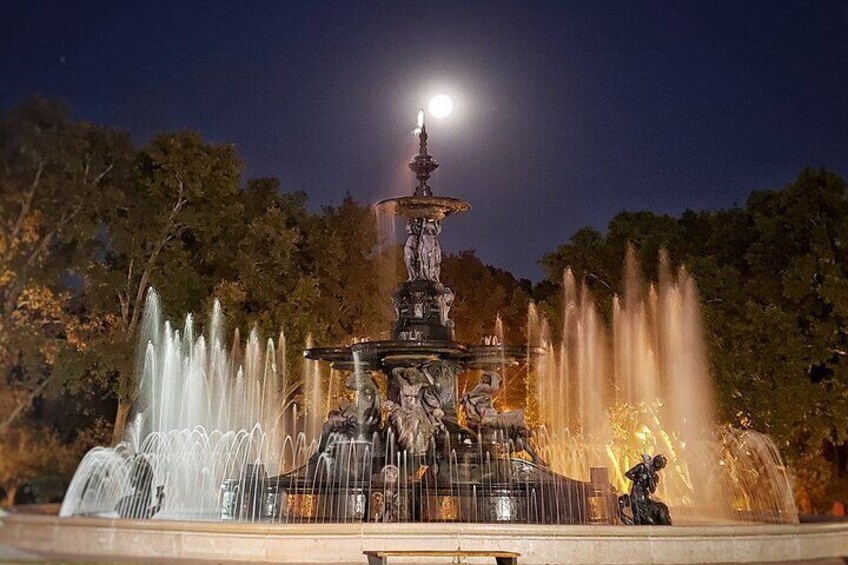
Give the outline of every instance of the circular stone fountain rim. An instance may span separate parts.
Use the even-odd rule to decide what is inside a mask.
[[[448,216],[466,212],[471,209],[470,204],[462,200],[456,198],[437,196],[407,196],[382,200],[376,203],[375,207],[406,218],[423,218],[435,220],[441,220]]]

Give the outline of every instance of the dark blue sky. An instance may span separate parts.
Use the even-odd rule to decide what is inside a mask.
[[[313,206],[339,202],[347,191],[363,203],[411,191],[413,183],[405,164],[416,148],[411,132],[417,108],[441,90],[453,96],[459,107],[448,120],[428,119],[432,152],[442,165],[431,183],[436,193],[468,199],[473,212],[449,221],[442,242],[449,252],[474,246],[483,260],[535,279],[542,275],[536,261],[586,224],[601,228],[617,211],[643,209],[669,213],[741,204],[752,189],[785,186],[803,165],[824,166],[848,176],[848,3],[844,2],[487,2],[222,2],[200,2],[5,2],[0,9],[0,102],[6,108],[35,91],[65,99],[78,117],[128,130],[140,145],[157,132],[188,128],[199,130],[209,141],[234,143],[246,166],[246,176],[279,176],[285,189],[307,191]]]

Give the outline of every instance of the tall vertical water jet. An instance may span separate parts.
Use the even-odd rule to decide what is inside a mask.
[[[303,379],[304,397],[306,403],[304,415],[304,431],[310,440],[316,440],[321,434],[322,424],[327,413],[326,400],[326,394],[324,388],[324,381],[320,364],[314,360],[305,357]],[[307,349],[312,348],[314,344],[311,334],[307,339],[306,345]]]
[[[219,303],[214,304],[205,335],[195,336],[193,319],[188,315],[181,331],[162,319],[158,296],[151,288],[147,295],[140,335],[138,368],[139,400],[123,442],[115,448],[97,448],[88,453],[80,464],[63,502],[61,515],[114,515],[120,499],[134,488],[133,463],[142,457],[150,465],[153,484],[162,486],[165,495],[157,517],[212,518],[217,515],[219,487],[224,479],[243,474],[248,465],[262,465],[275,470],[279,462],[284,434],[295,432],[280,428],[282,402],[275,348],[271,340],[263,349],[257,331],[252,331],[242,354],[238,342],[228,354],[223,337],[224,324]]]
[[[634,248],[627,246],[622,294],[613,296],[609,329],[601,320],[597,308],[585,285],[579,285],[569,269],[563,274],[563,330],[560,356],[555,356],[549,348],[538,372],[538,390],[546,434],[545,446],[555,469],[569,476],[586,478],[589,467],[606,466],[622,491],[629,483],[623,473],[645,453],[663,452],[670,458],[669,472],[665,473],[658,492],[679,514],[691,519],[724,519],[742,513],[771,513],[776,506],[783,519],[793,520],[794,505],[781,486],[770,489],[775,494],[762,498],[748,492],[738,477],[761,472],[745,463],[758,459],[770,461],[769,469],[783,468],[767,438],[744,442],[749,454],[727,461],[727,444],[740,445],[731,429],[719,435],[701,319],[697,285],[683,266],[673,273],[667,253],[662,252],[659,263],[659,287],[644,282]],[[531,309],[530,320],[536,327],[541,325]],[[744,474],[727,468],[736,465],[746,468]],[[780,484],[786,484],[786,479],[774,478]],[[557,412],[570,414],[565,419]]]
[[[382,207],[375,206],[373,207],[377,238],[375,245],[371,252],[376,264],[375,274],[378,282],[378,291],[381,296],[390,296],[395,286],[398,282],[398,268],[401,252],[398,238],[397,215]],[[391,319],[391,305],[386,302],[384,316],[387,322]],[[367,336],[373,338],[384,337],[386,336]]]

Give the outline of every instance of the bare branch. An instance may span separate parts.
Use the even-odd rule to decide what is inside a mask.
[[[114,167],[114,162],[111,162],[102,172],[97,175],[93,181],[93,184],[97,185]]]
[[[141,311],[141,305],[145,291],[149,282],[150,274],[155,263],[166,244],[176,236],[179,226],[176,222],[177,216],[184,206],[189,200],[183,196],[184,188],[184,184],[178,173],[177,177],[179,189],[176,201],[172,209],[167,222],[162,231],[159,241],[154,250],[149,257],[147,261],[136,291],[136,296],[133,306],[132,318],[127,330],[126,339],[130,340],[133,336],[138,323]]]
[[[11,234],[10,239],[17,239],[26,217],[29,213],[34,196],[42,177],[45,166],[44,160],[40,160],[32,182],[24,197],[16,222]]]
[[[52,378],[52,373],[34,389],[29,393],[24,401],[20,402],[2,422],[0,422],[0,434],[17,419],[22,413],[26,409],[32,404],[33,400],[41,394],[50,382]]]

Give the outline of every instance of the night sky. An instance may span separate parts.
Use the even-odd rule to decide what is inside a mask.
[[[446,120],[428,119],[431,152],[442,164],[431,183],[435,193],[467,199],[472,213],[448,221],[441,241],[448,252],[474,247],[485,261],[534,279],[542,277],[536,261],[586,224],[602,228],[616,211],[645,209],[676,214],[688,208],[709,210],[743,203],[750,190],[785,186],[803,166],[825,166],[848,177],[848,2],[535,2],[308,2],[205,2],[3,2],[0,12],[0,104],[7,109],[33,91],[64,99],[77,117],[130,131],[139,146],[159,132],[188,128],[200,131],[208,141],[234,143],[245,164],[245,176],[279,176],[285,190],[307,191],[312,207],[339,202],[347,191],[362,203],[412,192],[413,180],[405,164],[415,151],[415,113],[435,93],[453,96],[457,110]]]

